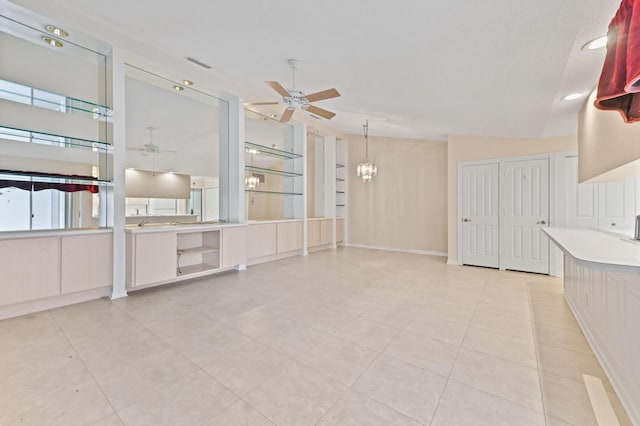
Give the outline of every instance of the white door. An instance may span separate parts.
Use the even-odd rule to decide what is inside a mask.
[[[549,222],[549,159],[544,159],[512,161],[507,162],[505,167],[504,212],[502,241],[504,257],[501,267],[508,269],[549,274],[549,241],[547,236],[542,232],[541,227],[547,227]]]
[[[600,207],[599,228],[612,231],[619,230],[633,230],[635,225],[636,195],[636,178],[631,178],[626,180],[599,184],[599,191]]]
[[[578,184],[578,157],[575,156],[565,157],[565,226],[571,228],[598,228],[598,184]]]
[[[499,268],[499,163],[462,166],[462,264]]]

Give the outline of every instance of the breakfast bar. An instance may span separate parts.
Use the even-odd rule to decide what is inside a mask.
[[[564,295],[580,326],[631,418],[637,423],[640,419],[640,241],[631,240],[630,236],[587,229],[568,229],[550,228],[544,230],[550,238],[564,253]]]

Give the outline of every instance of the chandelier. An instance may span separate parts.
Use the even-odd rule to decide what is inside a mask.
[[[245,177],[245,189],[248,190],[255,190],[259,185],[260,181],[258,177],[254,175],[252,170],[251,176]],[[251,153],[251,166],[253,169],[253,166],[254,152],[249,151],[247,151]]]
[[[373,177],[377,175],[377,165],[368,162],[368,120],[366,120],[365,125],[363,125],[364,132],[365,146],[365,161],[357,165],[357,176],[361,178],[363,182],[367,182],[371,181]]]

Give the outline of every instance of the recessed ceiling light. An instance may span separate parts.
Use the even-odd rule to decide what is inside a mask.
[[[43,41],[51,46],[61,48],[59,47],[63,47],[64,44],[60,41],[52,38],[46,37],[42,37],[42,39]]]
[[[48,25],[44,27],[47,31],[51,33],[61,37],[66,37],[69,35],[68,32],[60,28],[53,25]]]
[[[568,95],[563,98],[566,101],[570,101],[578,99],[582,97],[583,95],[580,93],[573,93]]]
[[[186,86],[192,86],[194,83],[192,81],[188,80],[184,79],[186,80],[182,80],[182,83]]]
[[[596,38],[588,42],[584,45],[582,46],[582,50],[594,50],[602,48],[606,46],[607,42],[607,36],[605,35]]]
[[[277,114],[274,113],[269,116],[272,118],[277,118]]]
[[[184,87],[179,85],[174,85],[173,88],[175,91],[183,91],[184,89]]]

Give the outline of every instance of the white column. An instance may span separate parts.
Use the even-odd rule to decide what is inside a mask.
[[[126,284],[126,269],[125,200],[126,123],[125,104],[125,76],[124,53],[121,49],[113,47],[110,57],[111,61],[110,65],[112,86],[112,101],[111,105],[113,110],[113,171],[112,180],[113,186],[107,194],[107,225],[113,228],[113,285],[111,299],[127,297]]]
[[[220,176],[220,219],[228,222],[241,223],[246,222],[244,176],[244,147],[245,137],[243,100],[231,94],[224,94],[224,98],[228,103],[228,108],[220,108],[219,172]]]

